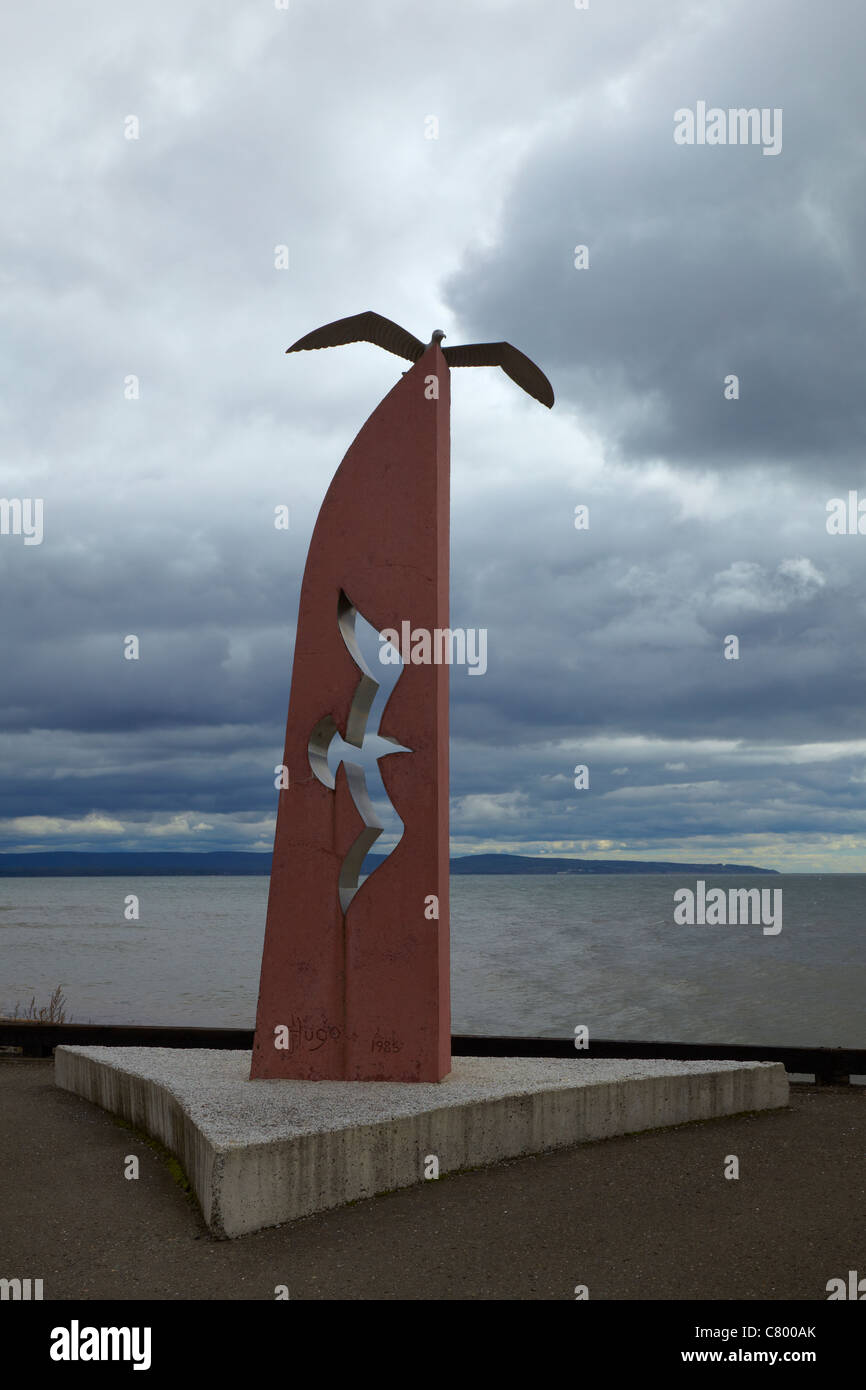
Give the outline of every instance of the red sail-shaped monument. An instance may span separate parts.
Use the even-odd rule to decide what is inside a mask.
[[[449,602],[449,368],[438,341],[433,341],[377,408],[349,448],[327,492],[313,534],[301,592],[284,759],[289,784],[280,791],[251,1078],[437,1081],[450,1072],[448,755],[448,664],[410,664],[407,648],[399,646],[405,664],[380,720],[379,733],[409,751],[390,753],[379,762],[383,783],[405,829],[393,853],[356,889],[359,867],[376,834],[361,769],[340,763],[335,780],[328,769],[327,748],[335,733],[360,747],[378,676],[366,668],[352,635],[356,610],[380,631],[447,630]]]

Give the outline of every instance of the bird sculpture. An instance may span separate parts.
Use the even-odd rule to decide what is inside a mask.
[[[429,344],[425,344],[394,322],[372,311],[362,313],[337,320],[315,330],[296,341],[286,352],[334,347],[355,342],[370,342],[412,362],[416,362],[434,342],[440,344],[446,335],[440,329],[434,330]],[[484,366],[499,366],[518,386],[549,409],[554,405],[554,394],[550,382],[541,370],[525,355],[508,342],[496,342],[449,347],[441,349],[449,367]]]
[[[436,329],[426,346],[403,328],[371,311],[321,326],[294,343],[289,352],[370,341],[411,364],[387,392],[350,444],[324,496],[310,542],[298,608],[267,917],[250,1079],[438,1084],[451,1070],[449,915],[449,665],[463,658],[449,619],[450,366],[496,365],[547,408],[555,401],[548,378],[508,342],[442,348],[443,332]],[[367,667],[353,628],[361,615],[403,664],[379,717],[378,740],[376,781],[402,824],[400,839],[359,884],[366,855],[380,831],[362,767],[345,756],[340,742],[363,749],[378,680]]]

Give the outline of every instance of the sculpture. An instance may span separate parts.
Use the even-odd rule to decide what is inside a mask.
[[[551,407],[554,395],[546,376],[507,342],[442,349],[439,329],[427,345],[372,311],[327,325],[295,343],[288,352],[358,341],[371,341],[415,362],[370,416],[345,455],[323,501],[311,542],[302,585],[284,758],[289,785],[280,790],[251,1078],[439,1081],[450,1071],[448,761],[448,665],[406,663],[383,712],[378,733],[399,748],[380,762],[383,784],[405,826],[400,842],[358,889],[358,878],[365,855],[379,834],[361,767],[341,762],[334,777],[328,768],[327,749],[336,733],[360,748],[378,683],[365,663],[353,634],[357,611],[377,629],[447,631],[449,599],[449,366],[496,364],[538,400]]]

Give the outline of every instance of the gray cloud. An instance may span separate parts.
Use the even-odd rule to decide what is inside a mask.
[[[88,32],[70,15],[38,4],[7,18],[3,85],[20,118],[3,151],[9,210],[2,250],[9,364],[0,461],[0,495],[45,498],[44,544],[1,536],[0,847],[264,847],[271,837],[300,580],[317,509],[338,460],[401,366],[370,346],[286,359],[283,348],[303,332],[338,315],[376,307],[423,337],[439,322],[452,342],[506,337],[536,358],[554,382],[558,404],[549,415],[496,372],[453,373],[452,624],[489,629],[485,677],[452,676],[452,831],[455,848],[748,859],[788,867],[859,867],[866,839],[862,538],[826,534],[826,500],[866,484],[863,462],[863,101],[859,67],[864,25],[857,5],[671,3],[663,15],[642,3],[549,10],[497,0],[424,12],[384,0],[366,7],[294,0],[289,13],[247,4],[217,18],[208,4],[102,12]],[[676,147],[672,112],[699,100],[784,108],[784,150]],[[141,637],[141,661],[122,660],[125,634]],[[577,762],[591,766],[591,791],[573,789]],[[273,529],[274,506],[290,505],[290,531]],[[739,374],[740,400],[724,401],[722,379]],[[574,530],[575,504],[590,506],[590,530]],[[141,139],[122,139],[127,114],[139,114]],[[739,636],[740,661],[724,661],[723,639]],[[590,248],[590,269],[572,267],[578,241]],[[289,246],[290,270],[274,269],[274,246]],[[139,377],[140,400],[123,399],[128,375]],[[424,139],[426,116],[438,116],[439,140]]]

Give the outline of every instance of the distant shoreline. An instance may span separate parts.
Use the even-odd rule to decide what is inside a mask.
[[[0,853],[0,878],[23,877],[230,876],[270,876],[272,857],[270,853],[217,851],[209,852],[90,852],[49,851],[26,853],[16,852]],[[778,874],[777,870],[744,864],[625,860],[594,860],[571,858],[536,857],[502,854],[481,854],[451,858],[450,875],[622,875],[671,873],[692,874]],[[367,855],[361,874],[370,874],[387,856]]]

